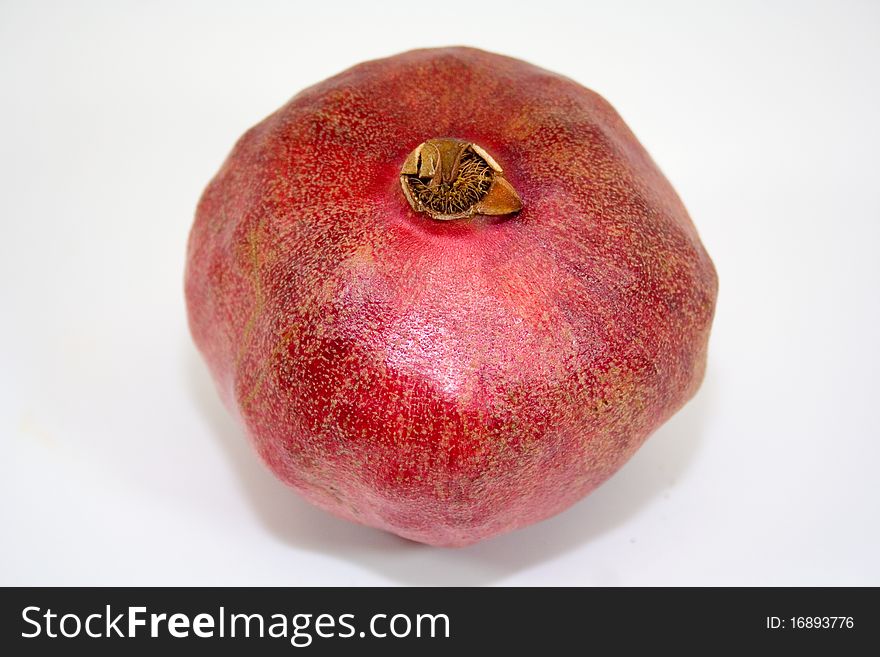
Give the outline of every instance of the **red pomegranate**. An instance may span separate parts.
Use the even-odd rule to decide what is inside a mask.
[[[419,50],[359,65],[302,92],[243,136],[200,200],[188,247],[186,293],[191,331],[229,409],[239,416],[259,453],[274,473],[318,506],[342,517],[433,545],[460,546],[539,521],[570,506],[615,473],[653,431],[695,394],[703,374],[717,288],[716,273],[677,194],[612,107],[602,98],[572,81],[517,60],[468,48]]]

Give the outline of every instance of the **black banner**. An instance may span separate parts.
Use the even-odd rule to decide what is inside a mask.
[[[390,654],[447,654],[449,649],[488,648],[494,654],[508,650],[517,655],[530,651],[593,652],[603,647],[679,652],[681,648],[708,651],[741,647],[791,648],[800,646],[838,651],[873,645],[878,637],[878,605],[875,589],[658,589],[492,588],[470,589],[436,588],[197,588],[6,588],[0,606],[0,643],[6,654],[53,653],[68,649],[84,649],[91,655],[121,655],[142,648],[170,655],[228,647],[267,654],[354,654],[365,649]]]

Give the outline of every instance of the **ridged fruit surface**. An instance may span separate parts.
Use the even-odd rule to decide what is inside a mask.
[[[613,108],[603,98],[570,80],[515,59],[466,48],[417,50],[359,65],[302,92],[242,137],[200,200],[188,247],[185,288],[191,331],[229,409],[241,419],[256,449],[272,471],[313,503],[339,516],[433,545],[460,546],[539,521],[575,503],[619,469],[651,433],[695,394],[703,375],[717,288],[716,273],[678,196]],[[410,207],[400,186],[401,167],[415,147],[434,137],[474,142],[491,155],[523,203],[517,213],[439,221]]]

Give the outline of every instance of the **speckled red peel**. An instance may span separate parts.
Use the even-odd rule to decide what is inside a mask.
[[[243,136],[199,202],[188,248],[186,294],[191,330],[229,408],[241,417],[257,450],[275,474],[317,505],[343,517],[429,544],[459,546],[536,522],[569,507],[617,471],[650,434],[693,395],[701,382],[717,288],[715,271],[679,198],[616,112],[598,95],[565,78],[516,60],[469,48],[421,50],[359,65],[303,92]],[[521,201],[520,210],[504,188],[500,213],[443,218],[407,199],[406,174],[424,204],[455,209],[468,202],[434,197],[451,193],[462,169],[437,174],[440,150],[449,161],[466,156],[474,176],[500,176]],[[462,144],[473,144],[501,169],[485,168]],[[431,146],[406,165],[417,146],[438,137],[458,141]],[[474,199],[493,182],[481,178]]]

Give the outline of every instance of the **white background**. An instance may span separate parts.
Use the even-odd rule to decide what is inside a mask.
[[[4,2],[0,7],[0,432],[0,584],[296,584],[880,585],[880,431],[878,427],[878,285],[880,281],[880,3],[865,2],[568,4],[500,2],[336,3]],[[185,244],[197,198],[239,135],[299,90],[358,62],[415,47],[466,43],[526,59],[599,91],[615,105],[682,195],[720,272],[720,293],[707,377],[699,396],[657,433],[617,476],[568,512],[530,528],[459,550],[429,548],[330,517],[304,503],[265,470],[223,409],[187,333],[182,287]]]

